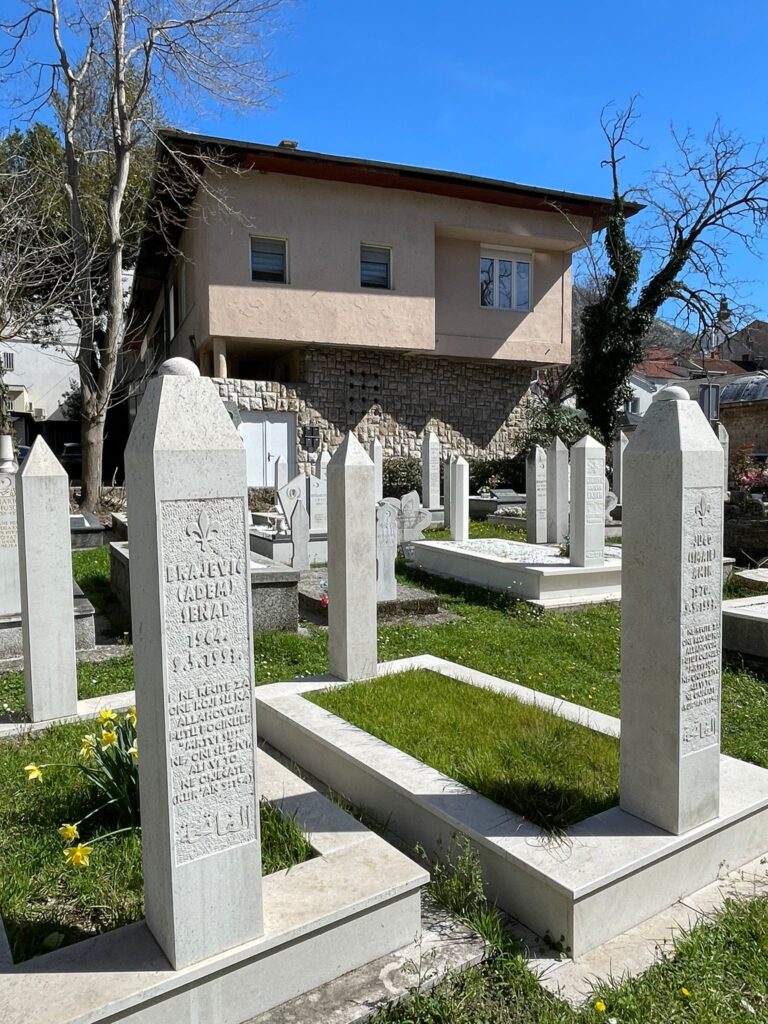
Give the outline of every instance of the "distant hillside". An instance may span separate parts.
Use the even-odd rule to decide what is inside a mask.
[[[662,319],[656,318],[644,342],[646,350],[653,348],[669,348],[676,352],[688,349],[695,345],[696,339],[694,335],[677,327]],[[578,351],[580,340],[580,329],[581,313],[593,296],[588,289],[575,285],[572,292],[572,345],[574,354]]]

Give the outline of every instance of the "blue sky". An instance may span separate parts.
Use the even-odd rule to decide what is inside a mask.
[[[641,0],[630,5],[601,0],[528,4],[491,0],[480,5],[461,0],[392,0],[378,4],[357,0],[300,0],[285,7],[283,28],[274,35],[272,63],[281,80],[268,110],[197,117],[186,111],[169,111],[169,120],[185,129],[274,143],[285,137],[298,140],[302,148],[442,168],[592,194],[607,194],[610,182],[600,164],[606,150],[599,126],[600,109],[610,101],[624,102],[636,92],[642,117],[637,130],[649,151],[629,150],[623,170],[626,182],[638,182],[646,171],[672,155],[669,124],[703,133],[719,114],[725,124],[755,142],[766,133],[768,85],[764,71],[764,47],[768,32],[768,5],[760,0],[732,0],[726,5],[708,0]],[[768,314],[768,286],[761,259],[739,252],[729,262],[733,277],[751,281],[745,292],[763,316]]]

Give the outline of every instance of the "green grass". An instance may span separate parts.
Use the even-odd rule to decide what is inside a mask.
[[[133,659],[131,653],[100,662],[89,662],[85,661],[77,663],[78,697],[84,699],[132,690],[134,688]],[[22,672],[13,672],[0,675],[0,708],[4,705],[7,710],[20,711],[24,709],[24,684]]]
[[[63,823],[76,821],[99,803],[80,772],[63,768],[47,769],[42,783],[27,783],[23,767],[29,763],[74,762],[81,735],[93,729],[92,723],[56,727],[39,736],[6,742],[0,746],[0,787],[4,795],[0,805],[0,912],[16,960],[23,960],[53,948],[135,921],[143,916],[143,883],[140,836],[128,832],[96,843],[89,867],[79,870],[66,866],[57,829]],[[268,805],[261,805],[263,874],[307,860],[312,849],[295,824]],[[83,825],[83,842],[112,831],[110,819],[106,816]]]
[[[405,672],[343,687],[307,694],[308,699],[551,832],[558,832],[618,803],[619,741],[507,696],[475,687],[430,671],[420,670]]]
[[[506,540],[525,541],[526,537],[525,527],[511,527],[505,524],[497,524],[486,521],[470,520],[469,527],[469,539],[501,538]],[[430,528],[425,534],[425,540],[450,540],[450,528],[440,527],[435,529]]]
[[[129,618],[117,601],[110,588],[110,569],[109,546],[104,545],[97,548],[77,550],[72,551],[73,573],[75,580],[97,612],[105,616],[109,622],[112,635],[117,638],[127,636],[130,626]]]

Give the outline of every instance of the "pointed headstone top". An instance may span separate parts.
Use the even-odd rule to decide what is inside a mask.
[[[696,401],[666,400],[652,403],[635,431],[625,456],[647,452],[718,452],[722,458],[722,447],[706,416]]]
[[[563,441],[556,435],[551,442],[549,447],[549,451],[556,452],[567,451],[567,447]]]
[[[350,430],[345,438],[332,457],[329,465],[336,466],[340,464],[345,465],[359,464],[360,465],[372,465],[371,461],[360,443],[354,434]]]
[[[590,435],[587,434],[577,442],[573,447],[580,448],[603,449],[604,446],[598,441]]]
[[[34,476],[67,476],[66,471],[42,436],[38,436],[24,461],[21,470],[22,477],[26,478]]]

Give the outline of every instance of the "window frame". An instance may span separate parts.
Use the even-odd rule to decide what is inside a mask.
[[[283,236],[263,234],[249,234],[248,256],[249,279],[251,284],[274,286],[284,286],[290,284],[290,248],[288,236]],[[253,279],[252,252],[252,244],[254,240],[261,240],[277,242],[282,242],[284,246],[284,279],[281,281],[257,278]]]
[[[533,286],[534,252],[530,250],[487,245],[481,244],[478,261],[478,304],[481,309],[509,313],[527,314],[533,311]],[[513,263],[514,267],[512,275],[512,302],[510,307],[498,306],[499,286],[498,261],[507,261]],[[484,304],[482,300],[482,287],[480,277],[482,273],[481,263],[482,259],[492,259],[494,263],[494,302],[491,306]],[[528,302],[525,308],[516,308],[517,288],[517,266],[520,262],[528,265]]]
[[[14,372],[15,362],[15,353],[10,350],[4,349],[2,353],[3,372]]]
[[[365,289],[370,289],[377,292],[394,291],[394,253],[393,246],[389,244],[379,242],[365,241],[361,241],[359,247],[359,287]],[[389,253],[388,274],[388,282],[386,286],[382,286],[374,284],[366,284],[362,282],[363,254],[363,248],[372,248],[385,250]]]

